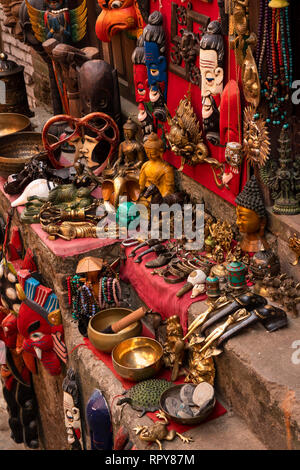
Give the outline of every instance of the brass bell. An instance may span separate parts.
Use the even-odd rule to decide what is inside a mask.
[[[271,8],[283,8],[289,6],[289,2],[286,0],[271,0],[268,6]]]
[[[5,53],[0,53],[0,113],[19,113],[31,117],[34,115],[29,108],[25,83],[24,78],[24,67],[17,64],[13,61],[9,60]]]

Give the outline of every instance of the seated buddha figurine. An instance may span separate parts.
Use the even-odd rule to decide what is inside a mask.
[[[236,222],[242,236],[240,244],[241,248],[244,252],[251,252],[255,253],[263,249],[268,249],[269,247],[265,239],[264,235],[266,223],[266,212],[262,195],[255,176],[253,175],[244,187],[242,191],[235,200],[237,205],[236,210],[237,218]]]
[[[136,138],[138,127],[134,121],[129,117],[123,127],[125,140],[121,142],[119,146],[118,157],[112,168],[108,168],[103,172],[104,180],[102,184],[102,193],[104,201],[108,201],[117,208],[118,206],[120,197],[126,196],[129,201],[136,201],[139,196],[139,186],[138,181],[139,175],[139,171],[145,159],[145,154],[143,146]]]
[[[164,146],[163,142],[156,133],[151,133],[146,141],[144,145],[145,151],[149,161],[144,163],[141,169],[139,179],[139,184],[141,192],[153,184],[157,187],[161,195],[164,197],[174,193],[174,172],[172,167],[167,162],[163,160]]]
[[[119,149],[118,158],[114,166],[116,169],[123,165],[125,170],[136,170],[140,169],[144,161],[144,150],[142,144],[136,140],[136,137],[138,129],[137,124],[133,122],[131,118],[129,117],[123,127],[124,134],[125,140],[119,145]]]

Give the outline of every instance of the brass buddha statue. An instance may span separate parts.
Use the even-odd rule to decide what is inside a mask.
[[[119,147],[118,158],[114,165],[114,169],[118,172],[119,171],[122,166],[126,173],[129,171],[136,171],[140,169],[145,159],[144,150],[143,145],[138,141],[136,139],[138,128],[137,124],[129,117],[123,127],[124,134],[125,140],[120,143]]]
[[[144,144],[145,151],[149,161],[143,164],[140,172],[139,181],[141,193],[153,183],[157,188],[162,196],[164,197],[174,193],[174,172],[172,167],[167,162],[163,160],[164,146],[163,142],[156,133],[151,133]]]
[[[269,247],[265,239],[264,235],[266,224],[266,212],[262,195],[254,174],[247,183],[241,193],[237,197],[235,201],[237,205],[236,209],[237,219],[236,223],[242,236],[240,244],[241,248],[244,252],[251,252],[255,253],[263,249],[268,249]]]

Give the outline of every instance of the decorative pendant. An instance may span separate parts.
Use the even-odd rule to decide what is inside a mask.
[[[257,165],[262,168],[266,161],[269,157],[270,151],[270,145],[269,134],[267,128],[266,123],[264,119],[260,117],[259,113],[256,113],[254,108],[252,106],[245,108],[244,115],[244,139],[243,143],[244,151],[246,158],[252,166]]]

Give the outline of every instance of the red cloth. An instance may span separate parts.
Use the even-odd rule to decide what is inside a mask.
[[[106,353],[98,350],[92,345],[88,338],[84,338],[84,342],[87,347],[93,352],[95,356],[103,362],[114,374],[116,378],[120,381],[124,389],[126,390],[132,387],[136,383],[131,381],[124,379],[118,375],[114,368],[112,363],[111,354]],[[215,408],[208,418],[203,423],[220,417],[228,411],[218,402],[216,402]],[[197,425],[185,425],[178,423],[172,421],[169,426],[169,429],[174,429],[176,432],[183,433],[196,426]],[[162,379],[170,380],[171,374],[170,370],[163,369],[163,371],[156,377]],[[143,327],[142,336],[153,337],[152,333],[144,326]],[[148,412],[147,415],[154,422],[160,419],[156,417],[156,412],[152,413]],[[182,377],[173,384],[179,384],[184,382],[184,378]]]
[[[200,295],[191,300],[191,290],[179,298],[175,295],[184,285],[186,281],[175,284],[167,284],[160,275],[151,275],[152,268],[146,268],[145,263],[158,257],[156,253],[150,253],[144,256],[140,264],[134,262],[134,258],[127,257],[136,246],[125,248],[127,259],[124,265],[121,265],[120,272],[120,279],[127,283],[130,283],[141,299],[147,306],[161,315],[163,319],[168,318],[174,315],[178,315],[185,335],[187,330],[188,310],[189,306],[194,302],[200,301],[206,299],[206,294]],[[138,251],[138,254],[146,251],[147,247]]]

